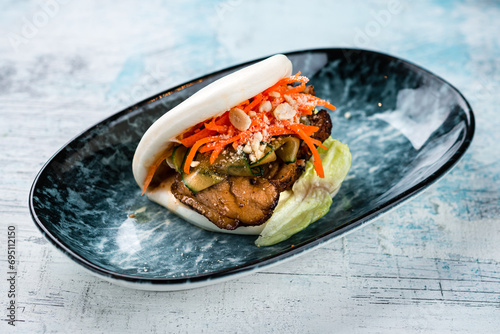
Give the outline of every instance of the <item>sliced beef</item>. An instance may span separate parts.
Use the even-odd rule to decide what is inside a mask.
[[[197,193],[192,193],[184,184],[180,176],[178,174],[171,188],[172,193],[178,200],[187,205],[206,217],[221,229],[233,230],[239,226],[258,225],[262,224],[270,218],[279,199],[279,191],[271,182],[264,178],[253,178],[228,176],[226,180],[202,191]]]

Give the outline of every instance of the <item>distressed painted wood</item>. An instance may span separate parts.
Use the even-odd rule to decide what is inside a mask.
[[[295,1],[270,3],[262,1],[187,1],[181,4],[164,1],[105,3],[98,1],[7,1],[0,5],[0,209],[1,271],[7,276],[7,225],[16,225],[18,242],[17,322],[14,328],[1,321],[0,333],[143,333],[284,332],[398,333],[405,332],[464,333],[498,333],[500,326],[500,171],[499,133],[500,43],[500,8],[496,2],[442,2],[429,0],[410,3],[394,1],[344,2]],[[297,259],[238,280],[194,290],[171,293],[161,293],[127,290],[92,277],[46,242],[32,222],[27,207],[28,191],[35,176],[46,160],[71,138],[100,120],[137,101],[172,86],[220,68],[276,52],[323,46],[338,46],[370,48],[410,60],[438,74],[456,86],[472,104],[477,120],[476,136],[465,158],[445,177],[419,196],[364,228]],[[0,285],[3,320],[6,311],[8,286],[3,276]]]

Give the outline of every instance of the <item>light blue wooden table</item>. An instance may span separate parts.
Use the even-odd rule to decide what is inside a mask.
[[[164,333],[272,332],[281,333],[329,332],[352,333],[500,333],[500,111],[500,4],[495,1],[272,1],[125,1],[11,0],[0,3],[0,234],[2,274],[0,286],[2,320],[7,314],[7,225],[17,226],[18,279],[16,288],[17,318],[16,328],[0,321],[0,333]],[[50,245],[32,223],[27,206],[28,191],[36,174],[46,160],[72,137],[99,121],[137,101],[185,81],[225,67],[270,54],[316,47],[359,47],[389,53],[423,66],[456,86],[470,102],[476,116],[476,133],[472,146],[455,168],[427,191],[364,228],[300,258],[238,280],[194,290],[171,293],[156,293],[130,290],[115,286],[89,275]]]

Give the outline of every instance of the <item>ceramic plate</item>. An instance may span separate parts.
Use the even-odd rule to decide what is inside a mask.
[[[473,137],[474,121],[472,110],[462,95],[447,82],[422,68],[401,59],[372,51],[337,49],[320,49],[288,53],[295,70],[309,77],[319,97],[330,100],[338,109],[331,113],[333,124],[332,136],[349,145],[353,157],[351,169],[327,215],[290,239],[270,247],[258,247],[254,245],[255,236],[238,236],[204,231],[193,226],[143,196],[132,175],[131,162],[136,147],[143,133],[159,117],[201,88],[219,78],[248,64],[243,64],[205,76],[150,98],[112,116],[79,135],[51,158],[36,177],[30,193],[30,211],[36,224],[48,240],[76,262],[104,279],[130,287],[152,290],[175,290],[197,287],[237,277],[293,257],[366,224],[382,213],[421,191],[446,173],[466,151]]]

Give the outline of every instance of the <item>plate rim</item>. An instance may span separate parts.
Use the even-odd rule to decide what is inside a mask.
[[[137,283],[141,285],[170,286],[175,290],[179,290],[179,285],[186,284],[199,286],[228,280],[230,276],[240,276],[260,270],[282,261],[294,258],[299,255],[347,233],[355,230],[401,204],[409,198],[422,192],[449,172],[463,156],[471,144],[475,130],[475,117],[471,106],[462,93],[453,85],[439,76],[422,67],[404,59],[381,52],[366,49],[337,47],[339,48],[319,48],[298,50],[282,53],[289,56],[311,53],[349,52],[356,53],[370,53],[388,60],[401,62],[413,70],[423,72],[451,88],[462,100],[465,104],[464,112],[466,116],[466,131],[461,143],[454,154],[438,169],[417,184],[387,201],[381,206],[374,208],[334,229],[321,234],[305,242],[257,260],[211,272],[194,275],[178,277],[145,277],[128,274],[119,273],[97,265],[71,249],[66,243],[50,232],[38,216],[34,207],[34,192],[43,173],[51,163],[69,144],[87,135],[89,131],[108,123],[135,111],[141,107],[185,88],[191,85],[222,73],[263,60],[269,56],[248,61],[205,74],[151,96],[109,116],[89,127],[68,141],[55,152],[40,169],[35,178],[30,189],[28,202],[30,214],[35,224],[47,240],[71,259],[102,278],[128,283]]]

